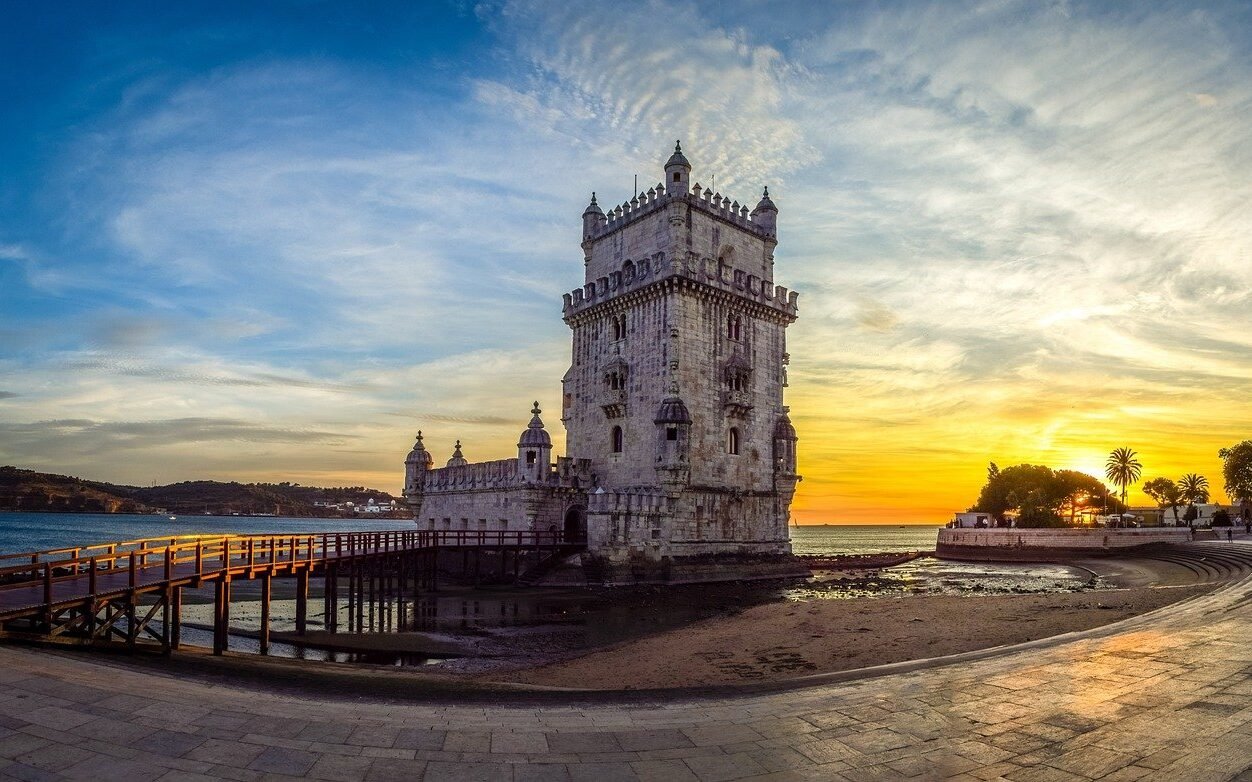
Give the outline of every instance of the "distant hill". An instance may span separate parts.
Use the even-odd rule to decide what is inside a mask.
[[[86,512],[91,513],[148,513],[165,512],[173,514],[254,515],[260,514],[299,517],[350,517],[359,515],[352,509],[363,504],[389,505],[394,499],[401,510],[376,514],[382,517],[409,517],[402,501],[386,492],[364,487],[312,487],[286,482],[276,484],[205,481],[188,481],[163,486],[143,487],[119,485],[5,466],[0,468],[0,511]]]

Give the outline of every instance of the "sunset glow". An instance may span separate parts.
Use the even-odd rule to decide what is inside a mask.
[[[459,437],[470,461],[509,457],[537,398],[561,453],[560,382],[571,357],[560,294],[582,282],[579,217],[592,189],[608,204],[630,199],[634,181],[654,183],[677,137],[701,179],[747,204],[767,185],[779,208],[778,282],[800,292],[798,320],[789,330],[791,416],[800,436],[797,520],[816,523],[941,523],[975,501],[989,464],[1038,463],[1103,476],[1108,452],[1123,445],[1139,453],[1144,479],[1200,472],[1224,502],[1218,449],[1252,437],[1252,138],[1252,20],[1246,7],[1221,4],[1022,3],[808,4],[668,3],[629,7],[533,2],[393,8],[384,21],[344,8],[271,5],[221,18],[207,5],[162,14],[87,5],[64,18],[35,4],[10,7],[0,47],[8,75],[0,78],[0,463],[138,485],[204,478],[368,486],[399,492],[403,459],[420,427],[438,461]],[[1151,503],[1132,486],[1131,505]]]

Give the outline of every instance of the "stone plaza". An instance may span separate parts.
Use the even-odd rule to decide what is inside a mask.
[[[28,780],[379,780],[545,780],[705,782],[724,780],[792,781],[945,780],[1208,782],[1252,779],[1252,577],[1114,625],[1021,645],[741,689],[636,694],[469,689],[435,696],[407,670],[348,671],[332,664],[227,658],[228,673],[195,658],[175,669],[109,658],[10,646],[0,648],[0,778]]]

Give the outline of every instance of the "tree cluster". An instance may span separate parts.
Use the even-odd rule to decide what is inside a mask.
[[[1205,477],[1189,472],[1177,482],[1164,477],[1148,480],[1143,485],[1143,492],[1159,504],[1162,510],[1168,510],[1173,513],[1175,524],[1179,523],[1178,508],[1184,505],[1188,506],[1182,518],[1189,524],[1198,518],[1200,512],[1195,508],[1196,503],[1206,503],[1209,499],[1209,484]]]
[[[988,479],[971,511],[989,513],[999,522],[1003,522],[1008,511],[1017,511],[1017,526],[1022,527],[1060,527],[1073,524],[1080,508],[1099,506],[1115,511],[1123,510],[1125,506],[1109,495],[1107,487],[1098,478],[1072,470],[1054,470],[1046,466],[1025,464],[999,469],[993,463],[988,472]]]
[[[1229,448],[1220,449],[1218,455],[1223,461],[1223,473],[1226,495],[1234,502],[1252,501],[1252,440],[1246,440]]]

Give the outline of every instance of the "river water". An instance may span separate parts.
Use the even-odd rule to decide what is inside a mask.
[[[0,553],[16,553],[165,536],[203,534],[208,536],[238,533],[283,533],[384,530],[409,528],[405,521],[393,519],[319,519],[282,517],[180,516],[175,517],[147,515],[37,513],[0,512]],[[824,525],[793,527],[791,531],[794,553],[827,555],[934,550],[938,526],[874,525]]]

